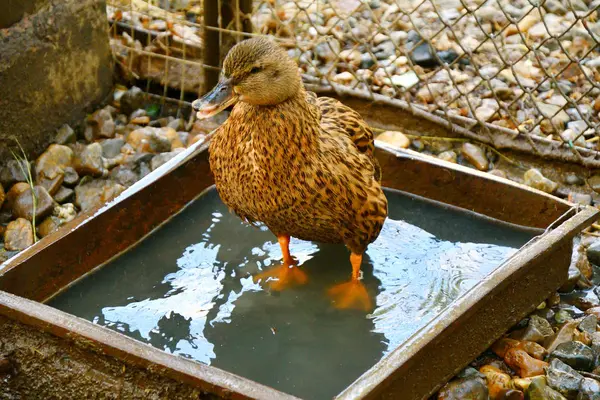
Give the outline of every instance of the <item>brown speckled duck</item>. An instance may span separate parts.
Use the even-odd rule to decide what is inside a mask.
[[[305,90],[296,64],[285,51],[268,38],[253,38],[240,43],[231,49],[224,62],[220,81],[213,90],[192,104],[199,118],[208,118],[234,104],[228,120],[216,131],[210,144],[210,162],[218,192],[223,202],[243,219],[249,222],[263,222],[277,237],[283,253],[283,265],[258,275],[257,279],[277,278],[272,284],[272,289],[283,289],[289,285],[306,283],[308,277],[296,266],[289,252],[290,237],[319,242],[345,244],[351,252],[352,277],[349,282],[335,286],[329,290],[336,307],[371,310],[372,304],[360,276],[362,257],[368,245],[378,237],[387,214],[387,201],[380,185],[381,170],[374,156],[373,133],[358,113],[331,98],[319,97]]]

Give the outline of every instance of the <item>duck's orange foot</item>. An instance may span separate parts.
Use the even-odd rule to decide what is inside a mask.
[[[303,285],[308,282],[308,278],[305,272],[297,266],[283,264],[279,266],[260,273],[254,276],[254,281],[257,282],[261,281],[269,286],[270,289],[276,291],[280,291],[294,286]]]
[[[359,279],[354,279],[348,282],[334,286],[328,290],[329,297],[332,297],[334,307],[341,309],[356,309],[366,311],[371,311],[373,307],[371,299],[363,283]]]

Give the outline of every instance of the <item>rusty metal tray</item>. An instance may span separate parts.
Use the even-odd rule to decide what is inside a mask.
[[[197,143],[142,179],[107,205],[79,217],[0,266],[0,350],[16,367],[11,390],[28,398],[118,396],[125,398],[233,398],[284,399],[293,397],[236,375],[164,352],[108,329],[47,306],[44,302],[137,243],[162,225],[213,184],[208,161],[208,143]],[[598,218],[600,210],[592,207],[583,208],[510,181],[406,150],[395,149],[377,142],[379,160],[384,172],[383,185],[479,213],[505,222],[541,229],[543,233],[532,240],[428,324],[366,372],[339,395],[340,400],[370,398],[421,399],[430,395],[513,325],[530,312],[566,280],[574,236]]]

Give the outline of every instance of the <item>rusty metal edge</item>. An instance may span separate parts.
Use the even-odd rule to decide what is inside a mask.
[[[400,378],[395,373],[405,364],[428,346],[434,344],[434,340],[454,325],[469,312],[473,312],[478,303],[509,279],[514,274],[527,267],[530,262],[554,249],[558,248],[584,228],[588,226],[600,216],[600,210],[593,207],[585,207],[558,227],[531,241],[482,280],[438,315],[434,320],[418,331],[400,346],[395,349],[355,381],[335,398],[341,400],[377,398],[376,393],[384,392],[386,387],[391,381]],[[428,393],[424,393],[422,398],[426,398],[435,392],[437,387]]]
[[[379,140],[375,140],[375,144],[376,148],[389,152],[399,157],[404,157],[419,160],[423,160],[430,164],[455,170],[467,174],[479,177],[488,180],[494,181],[542,196],[550,199],[555,202],[559,203],[572,208],[575,204],[537,189],[525,185],[520,183],[485,172],[457,164],[442,160],[436,157],[421,153],[408,149],[404,149],[392,146]]]
[[[106,355],[114,357],[128,363],[145,368],[178,381],[195,386],[207,392],[213,393],[227,399],[239,399],[292,400],[297,398],[226,371],[167,353],[163,351],[119,333],[48,306],[6,292],[0,291],[0,315],[26,324],[56,336],[78,342],[84,342],[87,347]]]

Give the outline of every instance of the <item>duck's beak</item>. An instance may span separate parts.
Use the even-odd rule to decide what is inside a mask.
[[[193,109],[197,111],[197,119],[205,119],[215,115],[237,102],[238,97],[233,90],[233,85],[230,79],[221,78],[217,85],[208,93],[201,98],[194,101],[192,104]]]

